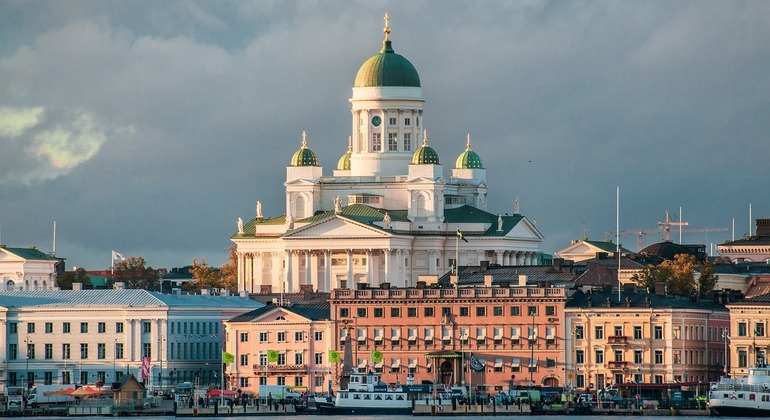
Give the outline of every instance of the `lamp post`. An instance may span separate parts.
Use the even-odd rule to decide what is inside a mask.
[[[728,363],[729,359],[728,354],[728,342],[730,338],[729,333],[728,335],[728,330],[725,328],[722,333],[722,337],[724,342],[725,347],[724,354],[724,370],[725,376],[729,376],[729,370]]]
[[[24,341],[25,342],[26,350],[26,370],[25,375],[26,387],[28,390],[32,387],[29,385],[35,381],[30,381],[29,368],[29,362],[31,350],[30,347],[33,343],[32,339],[30,337],[26,337]]]

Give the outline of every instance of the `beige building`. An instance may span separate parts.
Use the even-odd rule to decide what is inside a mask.
[[[729,336],[730,344],[729,364],[728,365],[731,375],[739,377],[748,375],[748,368],[759,363],[766,363],[768,351],[770,351],[770,340],[767,329],[770,318],[770,294],[765,294],[734,303],[730,303],[726,305],[730,313],[730,332]]]
[[[64,269],[64,259],[55,257],[34,247],[24,248],[16,248],[0,245],[0,291],[22,291],[51,290],[56,289],[56,278]]]
[[[628,397],[640,392],[644,398],[662,398],[671,388],[684,387],[694,390],[699,386],[702,395],[708,382],[717,380],[723,372],[725,350],[723,334],[729,325],[729,313],[723,305],[709,301],[696,302],[685,298],[634,292],[630,287],[618,297],[618,293],[574,293],[565,310],[565,323],[568,333],[567,369],[574,380],[574,389],[591,392],[609,387],[616,387]]]

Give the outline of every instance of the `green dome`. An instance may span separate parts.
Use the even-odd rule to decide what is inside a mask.
[[[349,137],[349,144],[348,151],[343,155],[340,158],[337,165],[337,170],[344,171],[349,171],[351,168],[351,164],[350,162],[352,154],[352,139],[353,138]]]
[[[470,142],[470,133],[468,139],[466,150],[462,154],[458,156],[457,161],[456,159],[455,169],[483,169],[483,165],[481,159],[478,154],[471,149]]]
[[[438,165],[439,163],[439,159],[437,154],[434,149],[429,146],[427,138],[427,132],[424,133],[423,145],[415,151],[412,160],[412,164],[419,165],[427,164]]]
[[[390,31],[388,14],[385,18],[386,25],[384,29],[385,37],[381,51],[364,62],[359,69],[355,78],[354,87],[382,87],[387,86],[410,87],[420,87],[420,78],[414,66],[405,57],[394,53],[389,37]]]
[[[302,147],[294,153],[291,159],[290,166],[298,167],[307,166],[318,166],[318,161],[316,155],[311,150],[307,148],[306,134],[303,130],[303,138]]]

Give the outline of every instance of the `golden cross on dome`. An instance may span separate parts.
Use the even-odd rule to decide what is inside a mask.
[[[428,145],[428,142],[427,129],[424,129],[423,147]]]
[[[349,136],[348,143],[348,152],[352,152],[352,136]]]
[[[468,133],[467,136],[467,150],[471,150],[471,144],[470,137],[470,133]]]
[[[389,35],[391,31],[390,27],[389,26],[389,20],[390,22],[389,14],[386,12],[384,19],[385,21],[385,27],[383,31],[384,31],[385,35],[385,39],[386,41],[389,40]]]
[[[302,133],[302,148],[307,148],[306,135],[306,131],[303,130]]]

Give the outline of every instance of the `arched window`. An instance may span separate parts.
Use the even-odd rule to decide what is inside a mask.
[[[297,218],[299,219],[307,217],[306,213],[305,215],[306,209],[306,201],[304,196],[300,195],[298,195],[296,199],[295,206],[295,213]]]
[[[427,216],[427,201],[424,195],[421,194],[416,197],[415,202],[415,217],[420,218]]]

